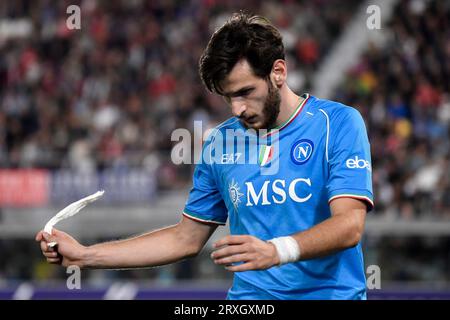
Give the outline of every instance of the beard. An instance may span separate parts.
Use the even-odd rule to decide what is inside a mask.
[[[281,97],[278,89],[272,85],[272,83],[268,80],[269,86],[268,91],[268,95],[265,101],[263,111],[263,115],[264,119],[261,128],[266,129],[270,129],[274,128],[277,119],[280,111]]]
[[[281,97],[278,89],[272,84],[270,80],[268,80],[268,93],[264,103],[261,116],[262,118],[262,124],[256,127],[251,127],[247,126],[244,122],[241,122],[243,126],[247,129],[270,129],[274,128],[277,119],[280,111]]]

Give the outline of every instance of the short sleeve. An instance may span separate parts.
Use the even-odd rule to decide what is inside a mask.
[[[339,110],[339,114],[332,118],[330,122],[330,135],[328,160],[330,173],[327,185],[327,189],[329,202],[337,198],[344,197],[348,197],[362,200],[366,202],[369,211],[373,209],[372,172],[370,146],[364,121],[361,115],[355,108],[348,107]]]
[[[204,161],[204,160],[196,165],[193,176],[193,185],[190,191],[189,196],[184,209],[183,215],[194,220],[206,223],[211,223],[223,225],[227,222],[228,212],[217,184],[213,172],[212,164]],[[205,154],[205,149],[209,147],[209,143],[205,143],[202,153]]]

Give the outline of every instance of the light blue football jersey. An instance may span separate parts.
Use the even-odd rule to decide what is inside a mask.
[[[370,147],[364,121],[356,109],[339,103],[304,94],[304,100],[285,124],[264,135],[247,134],[246,139],[230,138],[230,133],[245,131],[238,118],[231,118],[216,128],[204,144],[202,162],[196,165],[192,187],[183,214],[192,219],[206,223],[226,224],[229,219],[230,233],[234,235],[251,235],[263,240],[290,235],[306,230],[329,218],[331,214],[329,204],[334,198],[349,197],[365,201],[369,211],[373,206],[372,180]],[[362,249],[359,245],[321,258],[290,263],[265,270],[236,272],[226,299],[366,299],[366,283]]]

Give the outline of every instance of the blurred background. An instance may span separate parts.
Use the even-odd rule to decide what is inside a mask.
[[[198,258],[159,268],[132,270],[82,270],[81,290],[66,289],[66,269],[46,264],[33,237],[54,214],[71,202],[101,189],[106,189],[105,196],[68,222],[62,222],[58,228],[70,233],[84,244],[123,238],[178,222],[191,185],[192,165],[174,165],[170,157],[174,143],[170,135],[175,128],[193,129],[193,121],[202,121],[205,131],[230,117],[230,112],[220,97],[209,94],[202,86],[197,70],[198,60],[212,32],[233,13],[241,9],[268,17],[282,32],[287,52],[290,87],[299,94],[305,92],[351,105],[361,112],[366,122],[372,149],[373,181],[376,209],[368,215],[363,243],[366,267],[377,264],[381,272],[381,290],[369,290],[370,299],[411,298],[450,298],[450,2],[433,0],[356,1],[318,0],[309,1],[175,0],[78,0],[62,1],[40,0],[5,0],[0,2],[0,299],[223,299],[233,276],[210,261],[211,240]],[[68,29],[66,22],[71,14],[66,11],[71,4],[81,8],[81,29]],[[367,25],[369,5],[378,5],[382,28],[371,30]],[[218,228],[211,241],[228,234],[228,226]]]

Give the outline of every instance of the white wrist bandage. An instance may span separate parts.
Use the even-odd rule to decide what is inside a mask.
[[[299,246],[297,242],[293,237],[289,236],[274,238],[267,241],[274,244],[278,253],[280,261],[280,265],[286,264],[286,263],[298,261],[300,257],[300,250]]]

